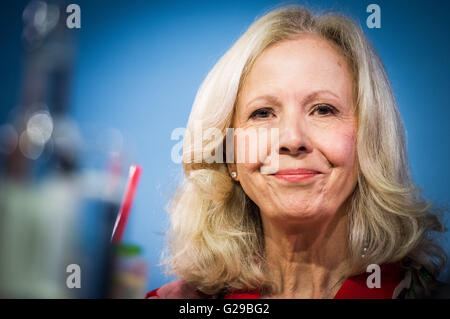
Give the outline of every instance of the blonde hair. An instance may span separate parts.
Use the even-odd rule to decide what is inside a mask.
[[[351,197],[349,208],[349,247],[353,264],[358,269],[364,269],[369,264],[379,264],[398,261],[408,256],[436,273],[445,261],[445,253],[429,236],[430,231],[443,231],[443,227],[438,218],[432,213],[430,204],[423,200],[409,173],[404,130],[384,67],[358,25],[346,18],[337,14],[314,15],[309,10],[299,7],[288,7],[275,10],[257,20],[217,63],[204,80],[196,96],[188,122],[187,132],[192,134],[194,122],[200,123],[205,131],[209,128],[218,128],[224,133],[231,125],[239,90],[255,60],[264,50],[275,43],[295,38],[302,33],[314,33],[335,44],[346,58],[353,73],[358,123],[357,147],[359,170],[357,185]],[[264,271],[264,241],[258,207],[250,200],[238,183],[233,182],[224,163],[213,163],[204,158],[201,163],[183,162],[185,176],[169,207],[171,226],[168,233],[169,255],[166,261],[169,271],[206,294],[213,294],[228,290],[251,290],[270,286]],[[211,156],[221,141],[213,142],[206,140],[200,145],[194,146],[185,139],[183,154],[185,160],[192,158],[195,150]],[[367,247],[365,258],[361,258],[362,247]]]

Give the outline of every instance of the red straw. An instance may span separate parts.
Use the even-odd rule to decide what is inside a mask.
[[[113,231],[112,238],[112,243],[118,244],[121,242],[130,212],[134,196],[141,173],[141,167],[138,165],[133,165],[130,167],[127,186],[125,191],[125,195],[116,220]]]

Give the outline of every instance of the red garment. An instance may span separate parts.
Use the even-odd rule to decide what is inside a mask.
[[[394,296],[394,291],[404,277],[406,271],[401,267],[400,263],[394,263],[392,264],[385,264],[380,266],[381,274],[381,280],[380,288],[369,288],[366,283],[368,277],[372,273],[365,273],[347,278],[333,299],[392,299]],[[190,291],[179,280],[151,291],[145,295],[145,299],[152,298],[170,298],[174,299],[181,298],[207,298],[207,296],[200,293]],[[248,292],[239,292],[229,293],[224,296],[224,299],[260,299],[260,292],[257,290]],[[157,293],[163,288],[166,292],[161,296]]]

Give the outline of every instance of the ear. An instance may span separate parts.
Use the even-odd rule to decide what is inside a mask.
[[[235,176],[237,177],[233,177],[232,173],[235,172],[237,174],[237,168],[235,163],[227,163],[227,168],[229,173],[233,180],[238,181],[239,181],[239,179],[238,175]]]

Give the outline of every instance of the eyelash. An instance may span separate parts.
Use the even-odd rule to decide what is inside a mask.
[[[273,109],[271,108],[261,108],[256,110],[250,115],[251,120],[252,119],[257,118],[267,118],[268,116],[261,117],[257,116],[260,115],[264,112],[271,113],[273,113]]]
[[[314,109],[312,110],[311,114],[315,112],[320,109],[325,109],[331,113],[333,115],[335,115],[340,112],[334,107],[328,104],[317,104],[319,105],[315,105]],[[321,114],[323,115],[318,115],[321,116],[326,116],[330,114]]]
[[[319,104],[315,105],[311,113],[309,114],[312,114],[320,109],[329,111],[329,113],[320,115],[318,116],[326,116],[330,114],[335,115],[340,112],[336,109],[336,108],[330,105],[326,104]],[[268,113],[273,113],[273,109],[271,108],[262,108],[255,110],[250,116],[251,119],[258,118],[268,118],[268,116],[258,116],[260,115],[267,112]]]

